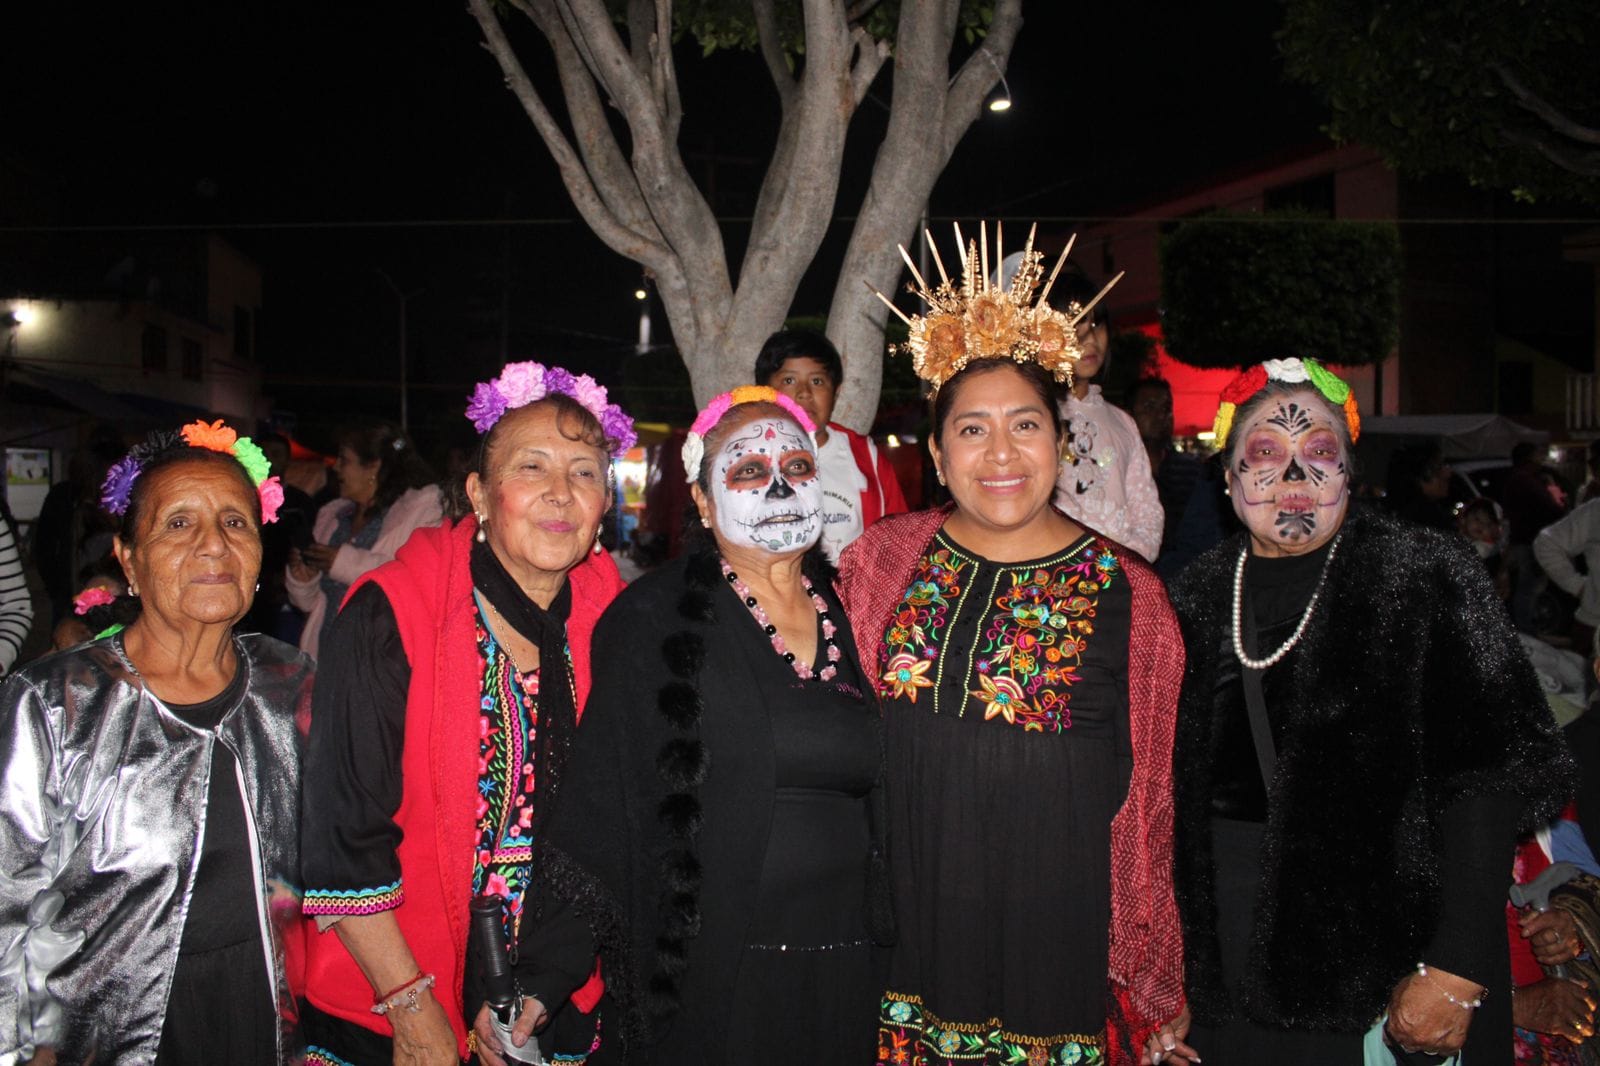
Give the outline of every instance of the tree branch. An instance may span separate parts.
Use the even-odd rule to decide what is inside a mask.
[[[469,8],[484,34],[484,46],[500,65],[506,83],[522,105],[554,159],[568,192],[585,221],[605,243],[619,253],[659,269],[672,270],[671,251],[666,247],[622,223],[600,196],[588,172],[521,66],[488,0],[468,0]]]
[[[998,83],[1008,63],[1011,50],[1022,25],[1021,0],[1000,0],[996,3],[986,37],[962,66],[951,83],[946,102],[943,128],[944,158],[939,164],[941,168],[951,152],[981,111],[983,101]]]
[[[887,40],[876,40],[859,25],[852,29],[854,55],[851,73],[852,94],[854,106],[858,108],[893,50]]]
[[[1491,64],[1491,68],[1516,98],[1520,105],[1540,118],[1556,132],[1572,140],[1587,144],[1600,145],[1600,130],[1577,122],[1528,88],[1500,64]]]
[[[579,153],[596,190],[620,221],[636,232],[658,243],[664,243],[661,233],[650,215],[635,177],[613,133],[608,113],[587,67],[552,6],[551,0],[510,0],[550,42]]]
[[[641,71],[648,71],[652,66],[651,43],[656,23],[656,18],[653,0],[628,0],[627,9],[628,43],[635,67]]]
[[[1547,135],[1517,131],[1501,126],[1499,132],[1508,143],[1537,152],[1558,168],[1574,174],[1586,177],[1600,177],[1600,150],[1590,151],[1575,151],[1565,143],[1557,143]]]
[[[681,98],[671,49],[672,17],[670,0],[655,0],[655,24],[650,44],[652,80],[663,119],[664,135],[669,142],[676,143],[682,116]]]
[[[757,27],[760,53],[786,112],[789,107],[797,90],[794,76],[789,68],[777,27],[774,0],[752,0],[753,16]]]
[[[846,12],[845,18],[847,23],[853,26],[857,23],[868,13],[877,6],[880,0],[857,0],[857,2],[850,5]]]

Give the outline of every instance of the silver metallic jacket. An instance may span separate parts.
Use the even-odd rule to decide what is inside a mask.
[[[42,659],[10,676],[0,688],[0,1066],[28,1061],[36,1047],[55,1047],[60,1063],[149,1063],[156,1055],[203,840],[213,743],[225,744],[237,761],[253,853],[264,960],[276,989],[280,1062],[292,1055],[292,1005],[283,968],[283,940],[268,899],[274,884],[298,886],[299,774],[303,740],[296,727],[297,712],[308,711],[314,666],[297,650],[265,636],[235,637],[240,668],[248,672],[242,695],[214,732],[193,728],[174,716],[145,686],[125,656],[119,635]],[[205,1018],[185,1019],[183,1024],[205,1026]]]

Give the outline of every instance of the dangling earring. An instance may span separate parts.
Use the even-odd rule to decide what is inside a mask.
[[[597,528],[594,542],[592,548],[592,554],[597,556],[604,551],[600,542],[601,534],[601,530]]]
[[[478,527],[475,534],[475,539],[477,543],[486,543],[487,539],[486,530],[486,519],[480,514],[475,514]]]

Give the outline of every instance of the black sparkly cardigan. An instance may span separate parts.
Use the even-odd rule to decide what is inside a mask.
[[[532,972],[524,974],[525,989],[554,995],[577,985],[586,953],[597,944],[611,1000],[624,1016],[629,1062],[692,1063],[725,1061],[722,1026],[753,914],[772,816],[775,763],[772,732],[755,675],[726,636],[725,625],[749,619],[718,618],[717,603],[733,604],[714,555],[699,552],[674,561],[629,585],[603,616],[593,637],[593,684],[560,795],[547,825],[535,895],[541,918],[525,925],[521,954]],[[862,901],[870,934],[881,945],[894,938],[882,842],[882,787],[872,794],[874,843],[869,862],[869,898]],[[842,611],[834,606],[838,646],[853,658],[855,646]]]
[[[1457,802],[1490,795],[1514,796],[1522,832],[1556,815],[1574,786],[1575,768],[1545,702],[1542,689],[1480,562],[1458,537],[1373,511],[1351,509],[1318,602],[1298,647],[1268,677],[1270,711],[1283,728],[1262,854],[1250,980],[1241,1003],[1231,1003],[1221,985],[1212,874],[1211,786],[1217,763],[1214,725],[1223,714],[1242,714],[1242,687],[1217,684],[1218,665],[1231,651],[1233,574],[1245,537],[1239,533],[1196,560],[1170,590],[1188,651],[1175,746],[1175,881],[1184,929],[1188,996],[1197,1020],[1216,1025],[1238,1009],[1264,1024],[1306,1029],[1365,1030],[1384,1008],[1392,986],[1422,958],[1440,919],[1440,815]],[[1513,856],[1505,854],[1507,887]]]

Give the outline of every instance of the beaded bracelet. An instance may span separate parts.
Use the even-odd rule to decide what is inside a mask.
[[[1420,961],[1416,968],[1418,974],[1432,985],[1452,1004],[1464,1010],[1474,1010],[1482,1006],[1484,992],[1472,1000],[1462,1000],[1453,995],[1429,975],[1426,965]]]
[[[403,1008],[410,1013],[417,1013],[421,1010],[420,993],[435,986],[435,977],[431,974],[420,973],[374,1003],[370,1009],[372,1013],[381,1016],[387,1015],[392,1011]]]

